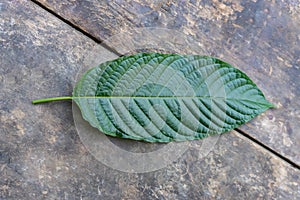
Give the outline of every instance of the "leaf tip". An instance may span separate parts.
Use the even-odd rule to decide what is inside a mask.
[[[269,108],[274,108],[274,109],[278,108],[278,106],[270,102],[269,103]]]

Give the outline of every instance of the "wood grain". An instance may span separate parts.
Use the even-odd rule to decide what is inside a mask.
[[[82,69],[99,61],[97,55],[101,54],[107,59],[115,56],[105,49],[96,45],[96,43],[29,1],[21,0],[12,0],[1,3],[0,21],[1,25],[0,74],[0,169],[0,199],[197,199],[201,198],[216,199],[300,199],[299,186],[300,172],[285,162],[234,131],[227,134],[222,135],[210,153],[204,157],[200,157],[199,146],[201,142],[190,143],[190,149],[174,162],[160,170],[142,174],[121,172],[104,165],[93,157],[82,144],[77,134],[73,120],[71,102],[59,102],[40,105],[32,105],[31,100],[36,98],[53,96],[70,95],[77,75]],[[132,145],[129,141],[121,140],[115,143],[120,148]],[[147,150],[148,144],[143,143],[136,146],[135,150]]]

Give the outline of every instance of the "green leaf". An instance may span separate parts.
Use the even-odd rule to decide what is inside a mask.
[[[141,53],[134,55],[121,57],[115,60],[104,63],[86,72],[77,84],[74,89],[72,98],[79,107],[85,120],[105,134],[118,137],[151,142],[160,142],[181,141],[199,139],[212,135],[229,131],[250,120],[274,105],[267,101],[262,93],[246,74],[219,59],[205,56],[150,53]],[[44,102],[42,100],[38,100],[32,103]],[[69,97],[61,97],[65,100]],[[60,100],[56,98],[52,100]]]

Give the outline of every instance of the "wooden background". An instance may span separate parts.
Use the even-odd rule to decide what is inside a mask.
[[[0,90],[0,199],[300,199],[300,109],[300,68],[300,2],[296,0],[267,1],[257,0],[168,1],[162,0],[109,1],[87,0],[76,1],[70,0],[0,0]],[[218,57],[236,66],[248,74],[277,108],[269,110],[238,129],[222,135],[213,150],[204,158],[198,158],[198,148],[191,148],[176,161],[164,168],[153,172],[137,174],[120,172],[104,165],[93,157],[79,139],[73,120],[71,102],[61,102],[32,106],[30,100],[45,97],[71,95],[79,70],[86,65],[91,55],[96,56],[95,48],[108,56],[115,56],[119,53],[114,42],[101,43],[120,33],[131,32],[142,27],[152,27],[173,29],[202,44],[207,54]],[[180,51],[189,51],[188,45]],[[132,144],[126,140],[123,145]]]

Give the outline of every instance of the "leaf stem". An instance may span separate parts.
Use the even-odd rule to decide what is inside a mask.
[[[74,98],[70,96],[65,96],[63,97],[55,97],[42,99],[34,100],[33,99],[32,104],[36,104],[48,102],[63,100],[71,100]]]

